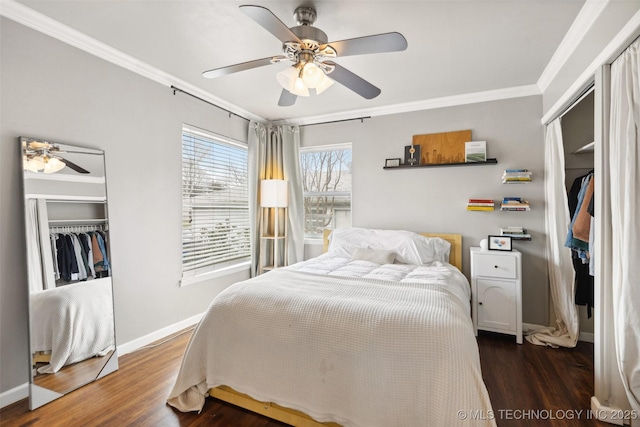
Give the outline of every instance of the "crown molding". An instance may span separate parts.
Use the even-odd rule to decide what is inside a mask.
[[[176,86],[204,100],[248,119],[263,122],[268,120],[240,108],[221,98],[216,97],[207,92],[153,66],[137,59],[47,16],[13,0],[0,0],[0,15],[86,52],[156,82],[168,87]]]
[[[547,65],[539,77],[537,84],[542,92],[546,90],[584,38],[586,34],[606,7],[610,0],[586,0],[580,11]]]
[[[516,98],[540,95],[542,94],[538,86],[536,84],[471,93],[429,99],[421,101],[391,105],[387,106],[356,110],[332,114],[285,120],[273,121],[272,124],[305,125],[318,124],[326,122],[355,119],[363,117],[373,117],[441,108]]]
[[[612,63],[639,35],[640,31],[640,9],[631,18],[583,72],[546,113],[542,116],[541,123],[544,125],[548,124],[556,118],[561,116],[573,103],[579,93],[593,81],[597,69],[603,65]]]

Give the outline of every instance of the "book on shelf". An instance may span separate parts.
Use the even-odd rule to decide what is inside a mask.
[[[493,211],[495,205],[493,199],[481,199],[469,198],[467,205],[467,210]]]
[[[501,211],[530,211],[530,207],[528,205],[524,206],[506,206],[504,205],[500,207]]]
[[[502,183],[526,183],[531,182],[531,178],[532,172],[526,169],[507,169],[503,172],[502,179]]]
[[[506,227],[500,228],[501,235],[512,237],[512,238],[522,240],[530,240],[530,235],[524,227],[518,226],[510,226]]]
[[[472,211],[492,211],[495,209],[494,206],[478,206],[468,205],[467,208],[467,210]]]
[[[521,233],[526,233],[526,231],[523,227],[519,226],[509,226],[500,229],[501,233],[509,233],[514,234]]]
[[[486,153],[486,141],[470,141],[465,143],[465,162],[486,162],[487,158]]]

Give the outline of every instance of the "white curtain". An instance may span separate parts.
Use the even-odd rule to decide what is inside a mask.
[[[525,338],[530,342],[539,345],[575,347],[579,332],[579,326],[578,313],[574,301],[575,273],[572,262],[570,249],[564,246],[570,223],[570,219],[565,181],[564,151],[560,118],[559,117],[545,127],[545,175],[544,179],[546,207],[545,216],[545,231],[547,235],[547,260],[551,294],[556,320],[556,326],[537,330]]]
[[[38,208],[37,199],[27,199],[25,207],[26,225],[26,236],[28,276],[29,290],[30,293],[44,290],[43,272],[41,254],[40,228],[38,216]]]
[[[289,201],[287,220],[288,234],[287,257],[288,265],[303,260],[304,254],[304,239],[303,218],[304,214],[302,186],[299,155],[300,139],[298,126],[276,126],[266,125],[252,121],[249,125],[248,145],[249,149],[249,186],[251,221],[252,260],[251,271],[252,276],[257,275],[259,266],[261,210],[259,206],[259,189],[260,181],[264,179],[282,179],[288,181]]]
[[[637,40],[611,65],[611,99],[609,145],[610,192],[611,200],[611,245],[612,265],[610,282],[612,286],[615,351],[619,369],[629,402],[635,411],[640,412],[640,200],[640,41]]]

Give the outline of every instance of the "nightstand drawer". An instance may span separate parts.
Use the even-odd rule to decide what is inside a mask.
[[[517,261],[516,257],[510,256],[493,255],[487,254],[483,254],[477,257],[477,261],[474,266],[475,272],[478,276],[482,276],[506,278],[517,278]]]

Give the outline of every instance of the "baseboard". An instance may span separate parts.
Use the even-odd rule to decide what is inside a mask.
[[[126,354],[131,353],[154,342],[162,339],[168,336],[198,323],[204,314],[202,313],[168,326],[136,339],[122,344],[118,344],[117,347],[119,357]]]
[[[162,339],[198,323],[204,314],[202,313],[158,330],[139,338],[117,346],[118,353],[118,357],[128,353],[131,353],[154,342]],[[0,393],[0,408],[10,405],[21,400],[29,397],[29,382],[7,391]]]
[[[530,332],[540,329],[548,327],[543,325],[523,323],[522,328],[525,335]],[[594,343],[594,334],[587,332],[580,332],[577,340],[585,342]]]
[[[1,393],[0,394],[0,408],[10,405],[26,398],[28,398],[29,394],[29,383],[26,383],[19,386]]]
[[[615,408],[602,405],[598,399],[594,395],[591,398],[591,413],[594,419],[616,425],[628,425],[632,422],[630,420],[631,410],[622,410],[618,408]]]

